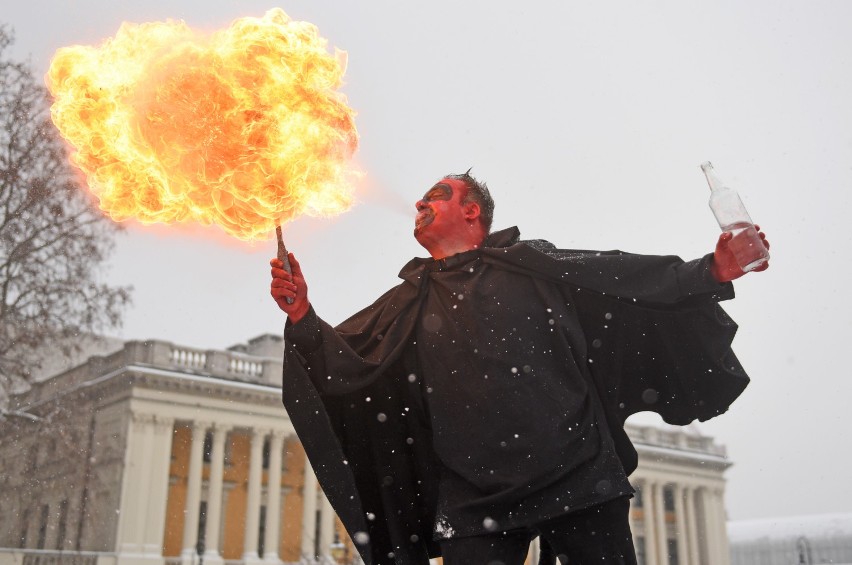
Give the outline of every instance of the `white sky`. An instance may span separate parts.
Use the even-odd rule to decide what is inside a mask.
[[[495,229],[517,224],[525,237],[547,238],[559,246],[698,256],[711,251],[719,230],[706,204],[709,193],[698,163],[712,159],[720,176],[739,189],[753,217],[768,234],[774,252],[770,270],[736,282],[737,299],[725,306],[741,327],[734,346],[753,383],[725,415],[700,427],[726,446],[735,465],[728,473],[727,505],[730,519],[852,511],[851,376],[843,351],[850,346],[850,310],[843,293],[852,280],[848,263],[852,242],[846,217],[852,209],[852,3],[846,1],[588,2],[515,2],[500,8],[496,2],[302,1],[279,4],[294,19],[313,22],[332,45],[349,52],[346,93],[355,110],[362,144],[356,159],[367,175],[358,206],[335,220],[299,220],[285,228],[288,244],[303,264],[316,310],[331,323],[339,322],[396,283],[397,270],[413,255],[425,255],[411,236],[415,200],[444,173],[467,170],[488,182],[497,202]],[[268,297],[268,258],[274,254],[274,243],[247,248],[211,231],[132,227],[120,241],[108,275],[110,282],[135,285],[135,300],[119,338],[154,338],[202,348],[222,348],[266,332],[280,333],[284,318]],[[0,19],[16,30],[15,56],[30,58],[38,74],[44,73],[57,47],[94,43],[114,34],[120,23],[183,18],[190,26],[216,30],[243,16],[260,16],[275,5],[259,2],[32,0],[5,4]]]

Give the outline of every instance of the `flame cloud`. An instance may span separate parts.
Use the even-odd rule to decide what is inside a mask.
[[[52,121],[72,147],[72,162],[82,170],[102,210],[116,221],[135,219],[143,223],[193,222],[218,225],[229,234],[244,241],[268,238],[277,223],[286,222],[301,214],[334,215],[351,207],[355,170],[348,164],[359,143],[352,110],[340,92],[346,59],[344,51],[328,52],[326,42],[311,23],[293,21],[280,9],[272,9],[261,18],[240,18],[227,29],[204,35],[177,21],[122,25],[115,36],[98,47],[72,46],[56,51],[46,81],[54,100],[51,110]]]

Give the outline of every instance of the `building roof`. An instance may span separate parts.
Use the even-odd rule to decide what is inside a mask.
[[[121,350],[126,342],[118,338],[92,334],[81,334],[73,338],[80,350],[67,356],[60,353],[60,348],[54,343],[42,350],[42,366],[33,372],[33,381],[41,381],[51,378],[86,362],[93,356],[105,356]]]
[[[852,513],[834,513],[826,514],[797,516],[735,521],[728,522],[727,527],[730,543],[740,543],[759,540],[783,540],[804,538],[844,538],[852,540]]]

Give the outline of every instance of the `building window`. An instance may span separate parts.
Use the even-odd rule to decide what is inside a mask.
[[[807,564],[814,563],[811,553],[811,548],[810,543],[807,537],[801,535],[796,542],[796,549],[799,564]]]
[[[205,434],[203,446],[203,463],[210,463],[212,458],[213,433],[208,431]]]
[[[37,549],[44,549],[45,547],[49,514],[49,506],[44,504],[41,508],[41,514],[38,533]]]
[[[663,490],[664,511],[669,512],[674,512],[675,508],[674,493],[674,489],[670,486],[666,486]]]
[[[203,555],[205,551],[206,531],[207,505],[207,501],[200,501],[197,539],[196,550],[197,555]]]
[[[204,463],[210,463],[212,459],[213,440],[214,436],[213,432],[209,431],[205,433],[203,448],[203,459]],[[230,435],[226,433],[224,444],[224,465],[229,466],[232,464],[231,459],[231,448]]]
[[[314,554],[312,557],[316,559],[321,555],[321,548],[320,544],[321,540],[322,514],[320,509],[317,509],[315,516],[314,543]]]
[[[66,534],[66,530],[68,514],[68,499],[64,499],[60,502],[59,513],[59,517],[57,531],[57,535],[56,548],[60,550],[64,549]]]
[[[20,548],[26,548],[27,542],[27,536],[29,523],[29,519],[30,509],[28,508],[24,510],[21,525],[20,535],[19,536]]]
[[[265,438],[264,441],[262,451],[262,469],[269,469],[270,459],[270,454],[271,444],[269,438]]]
[[[258,535],[258,541],[257,545],[258,549],[258,555],[262,558],[265,553],[265,542],[266,520],[266,505],[261,505],[260,509],[260,513]]]
[[[679,559],[677,541],[674,539],[667,539],[667,548],[669,560],[669,565],[679,565]]]
[[[231,437],[229,433],[226,433],[224,445],[224,464],[229,467],[233,465],[232,456],[232,452],[233,442],[231,441]]]
[[[636,486],[634,496],[632,503],[634,508],[643,508],[644,504],[643,499],[643,487]]]
[[[635,546],[637,561],[637,565],[646,565],[646,545],[644,536],[637,536],[635,540]]]

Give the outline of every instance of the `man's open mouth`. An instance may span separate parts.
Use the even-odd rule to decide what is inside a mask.
[[[415,218],[415,228],[419,229],[431,223],[434,219],[434,215],[429,211],[422,211],[417,214]]]

